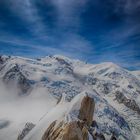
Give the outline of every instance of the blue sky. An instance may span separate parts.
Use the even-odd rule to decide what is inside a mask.
[[[113,62],[129,69],[135,70],[140,69],[140,4],[140,0],[0,0],[0,54],[13,55],[17,55],[29,57],[40,57],[48,55],[59,54],[74,58],[80,59],[92,63],[98,63],[102,62],[109,61]]]

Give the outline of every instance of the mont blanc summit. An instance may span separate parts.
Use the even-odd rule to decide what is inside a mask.
[[[108,62],[97,64],[91,64],[58,55],[43,57],[44,58],[32,59],[15,56],[3,56],[0,57],[0,90],[1,88],[0,97],[0,139],[3,140],[58,140],[94,140],[98,139],[101,140],[109,140],[113,138],[120,140],[138,140],[140,137],[140,82],[139,71],[130,71],[110,62]]]

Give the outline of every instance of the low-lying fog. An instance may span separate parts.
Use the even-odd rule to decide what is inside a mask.
[[[47,90],[43,88],[37,88],[33,89],[29,95],[20,95],[16,92],[19,91],[15,88],[13,88],[7,89],[7,88],[1,81],[0,83],[0,139],[16,139],[19,133],[27,122],[31,122],[35,124],[38,123],[43,116],[45,114],[54,106],[56,105],[56,101],[52,96],[48,94]],[[8,131],[8,136],[7,134]]]

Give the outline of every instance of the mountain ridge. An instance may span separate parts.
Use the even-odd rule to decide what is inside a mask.
[[[99,64],[90,64],[77,60],[72,59],[58,55],[53,56],[49,56],[42,58],[34,59],[30,59],[22,57],[14,56],[0,56],[0,80],[3,84],[7,86],[7,84],[3,83],[3,79],[8,71],[12,72],[16,77],[16,78],[12,79],[9,76],[7,81],[17,81],[17,70],[13,71],[13,66],[18,66],[19,71],[22,76],[18,79],[27,79],[25,80],[20,80],[20,86],[16,83],[17,86],[13,87],[13,83],[14,82],[10,83],[11,87],[6,88],[6,95],[4,88],[0,96],[5,100],[0,103],[2,107],[6,107],[6,109],[2,109],[1,116],[0,120],[6,120],[10,122],[14,122],[14,125],[11,123],[0,132],[0,137],[4,140],[9,139],[6,136],[7,131],[13,134],[14,133],[12,140],[18,137],[18,131],[22,129],[27,122],[30,122],[36,125],[27,136],[29,138],[33,134],[34,130],[38,128],[38,122],[42,116],[47,118],[47,115],[51,117],[51,110],[57,108],[57,114],[61,114],[61,110],[65,114],[67,114],[66,109],[62,110],[66,104],[71,104],[76,96],[80,95],[83,91],[89,94],[94,98],[95,102],[95,108],[94,117],[99,127],[99,131],[105,135],[108,140],[113,131],[118,138],[122,136],[126,140],[133,140],[138,138],[140,134],[140,121],[139,117],[140,109],[140,81],[138,76],[131,71],[125,69],[111,62],[106,62]],[[32,89],[28,90],[28,94],[23,90],[24,96],[18,91],[25,87],[22,89]],[[8,111],[9,109],[14,112],[12,116],[7,117]],[[62,105],[62,109],[58,107],[62,99],[65,103]],[[16,116],[15,118],[14,113],[23,114],[18,116],[17,117],[19,121],[16,121]],[[11,101],[11,96],[15,96]],[[12,95],[8,93],[13,92]],[[14,131],[12,133],[11,127]],[[5,104],[8,102],[8,105]],[[30,113],[30,109],[32,110]]]

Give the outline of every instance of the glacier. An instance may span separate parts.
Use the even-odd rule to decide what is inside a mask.
[[[98,64],[90,64],[81,61],[68,58],[60,55],[48,56],[41,58],[34,59],[15,56],[3,56],[0,57],[0,140],[16,140],[21,133],[25,130],[25,126],[29,127],[31,126],[26,124],[33,124],[34,127],[23,137],[23,140],[41,140],[44,130],[55,120],[61,120],[65,115],[69,116],[67,122],[74,118],[76,111],[72,113],[68,110],[75,110],[80,107],[73,105],[75,102],[79,103],[79,98],[83,96],[83,94],[87,94],[95,100],[95,109],[93,118],[97,123],[99,131],[105,136],[106,140],[109,140],[113,132],[117,138],[121,140],[140,140],[140,75],[140,71],[130,71],[119,66],[111,62],[106,62]]]

